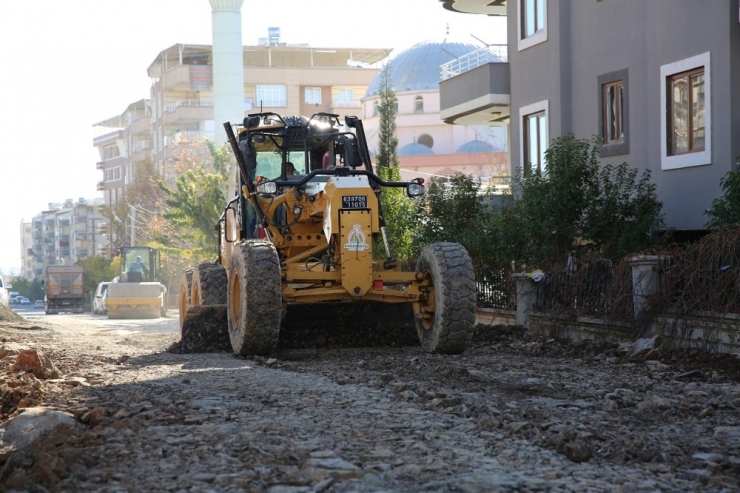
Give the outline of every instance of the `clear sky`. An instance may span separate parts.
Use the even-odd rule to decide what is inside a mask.
[[[1,0],[0,5],[0,45],[5,50],[0,71],[1,116],[0,133],[3,145],[0,151],[0,269],[5,274],[20,272],[20,224],[47,209],[50,203],[71,199],[103,197],[95,188],[103,173],[94,168],[100,157],[92,145],[94,123],[122,113],[130,103],[149,97],[150,80],[145,70],[161,50],[178,43],[211,44],[211,10],[209,0]],[[444,38],[447,24],[454,39],[476,43],[472,35],[488,43],[506,43],[505,18],[451,13],[445,10],[437,0],[245,0],[242,9],[243,45],[256,44],[259,37],[267,37],[267,27],[281,27],[281,42],[307,44],[317,47],[358,47],[393,48],[393,55],[421,41]]]

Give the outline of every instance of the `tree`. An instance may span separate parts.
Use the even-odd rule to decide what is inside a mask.
[[[709,229],[716,230],[740,223],[740,171],[729,171],[724,177],[720,179],[720,184],[723,191],[723,196],[713,200],[711,206],[705,213],[709,218],[705,226]]]
[[[462,243],[473,259],[488,259],[501,256],[493,251],[502,245],[498,238],[496,218],[497,210],[493,204],[492,196],[482,190],[481,180],[458,173],[447,180],[435,179],[430,183],[427,195],[420,201],[414,222],[421,225],[415,235],[414,250],[419,251],[425,244],[447,241]]]
[[[85,284],[84,288],[88,299],[91,299],[95,292],[98,284],[102,282],[112,281],[118,273],[113,270],[111,259],[101,256],[91,256],[77,261],[75,265],[82,266],[85,270]]]
[[[25,297],[32,301],[39,300],[39,299],[43,300],[45,293],[45,291],[41,284],[40,280],[36,279],[29,281],[28,279],[19,276],[12,280],[13,291],[17,291],[20,295]]]
[[[159,190],[164,194],[162,218],[166,225],[163,235],[153,238],[149,245],[159,250],[161,255],[163,280],[169,287],[172,282],[178,282],[183,269],[197,265],[215,257],[218,238],[215,227],[226,204],[228,150],[225,146],[218,147],[209,140],[189,147],[181,143],[179,157],[174,167],[179,176],[169,182],[160,179],[157,183]]]
[[[392,85],[390,64],[386,64],[381,72],[380,89],[379,122],[379,139],[376,157],[377,174],[383,181],[400,181],[401,177],[397,154],[398,140],[395,135],[396,127],[395,119],[396,115],[397,98]],[[400,188],[385,187],[380,196],[380,203],[383,216],[385,220],[386,232],[391,253],[397,258],[404,260],[411,256],[414,233],[413,211],[414,206],[405,195],[404,190]],[[384,246],[379,245],[380,251],[384,251]]]

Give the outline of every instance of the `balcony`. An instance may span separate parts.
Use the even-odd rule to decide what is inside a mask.
[[[153,146],[153,144],[151,140],[145,140],[147,141],[143,141],[135,142],[133,146],[133,151],[134,153],[138,153],[142,152],[146,150],[151,150]]]
[[[213,119],[213,102],[183,100],[176,102],[167,104],[164,115],[164,121],[165,125],[175,125],[179,123],[185,124]]]
[[[510,67],[508,61],[508,51],[506,45],[492,45],[474,51],[445,64],[440,67],[442,79],[440,83],[440,116],[446,123],[470,125],[492,125],[508,123],[510,112]]]
[[[123,130],[116,130],[97,137],[93,139],[93,146],[97,147],[114,144],[118,140],[123,139]]]
[[[104,168],[104,162],[101,161],[96,163],[96,170],[103,170]]]
[[[151,122],[150,117],[146,116],[147,117],[136,118],[132,123],[130,128],[130,132],[135,135],[141,135],[139,134],[147,135],[151,135]]]
[[[362,105],[360,101],[331,101],[331,109],[336,109],[343,108],[341,109],[352,108],[362,108]]]
[[[212,66],[206,65],[179,65],[164,73],[161,78],[161,90],[167,92],[175,91],[206,90],[210,90],[212,83]]]
[[[99,191],[104,191],[105,189],[105,182],[103,181],[99,181],[97,184],[96,190]]]

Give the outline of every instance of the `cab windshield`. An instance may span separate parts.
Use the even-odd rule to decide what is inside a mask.
[[[293,175],[304,175],[309,173],[307,163],[305,151],[291,151],[286,154],[286,169],[283,176],[282,164],[283,160],[281,151],[257,151],[257,158],[256,176],[264,176],[271,180],[287,178]],[[288,168],[287,162],[293,163],[293,173]]]

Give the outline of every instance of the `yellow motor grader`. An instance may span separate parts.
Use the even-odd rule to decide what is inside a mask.
[[[283,117],[274,113],[249,114],[235,132],[230,123],[224,124],[239,170],[239,193],[227,204],[219,222],[219,253],[217,261],[182,273],[179,302],[182,337],[193,325],[198,307],[213,306],[227,319],[229,339],[235,354],[269,354],[277,348],[282,316],[298,305],[312,304],[330,321],[331,310],[354,303],[371,302],[379,312],[402,304],[411,305],[419,339],[425,352],[462,353],[472,338],[475,318],[476,294],[472,263],[466,249],[457,243],[433,243],[422,249],[415,271],[404,271],[390,252],[379,197],[385,188],[402,187],[410,198],[424,194],[423,179],[406,182],[383,181],[374,173],[361,119],[347,116],[342,125],[337,114],[319,113],[310,117]],[[373,253],[377,244],[385,250],[381,256]]]

